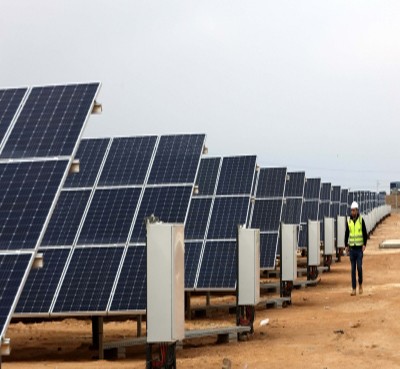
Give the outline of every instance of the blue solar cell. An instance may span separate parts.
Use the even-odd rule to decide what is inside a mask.
[[[106,309],[113,285],[119,266],[124,249],[123,247],[91,247],[75,249],[66,273],[54,307],[53,312],[69,312],[86,311],[90,312],[101,311],[105,311]]]
[[[318,220],[319,200],[308,200],[310,201],[306,201],[303,203],[302,212],[302,223],[305,223],[309,220]]]
[[[71,156],[82,131],[83,126],[87,118],[99,87],[99,83],[92,83],[63,86],[56,86],[36,87],[32,89],[13,128],[1,154],[2,158],[52,157],[59,156]]]
[[[1,254],[0,257],[0,340],[1,340],[5,332],[7,324],[11,318],[11,314],[13,313],[12,308],[16,300],[16,296],[21,286],[24,277],[27,271],[32,255],[33,254]]]
[[[222,198],[216,198],[213,206],[211,219],[207,236],[207,239],[236,239],[237,233],[237,225],[246,223],[248,209],[250,200],[249,197],[224,197]]]
[[[325,200],[330,201],[331,197],[331,184],[329,183],[322,183],[321,187],[320,200],[323,201]]]
[[[57,192],[67,167],[68,161],[60,160],[36,162],[16,162],[4,164],[0,164],[0,217],[1,221],[0,228],[0,249],[5,250],[35,248]]]
[[[148,181],[149,184],[193,183],[196,176],[200,156],[203,149],[205,139],[205,135],[173,135],[169,136],[161,136]]]
[[[196,183],[198,186],[199,192],[198,190],[198,195],[213,195],[215,190],[216,183],[220,165],[221,158],[203,158],[200,163],[199,170],[197,176]]]
[[[331,201],[334,202],[340,202],[341,200],[341,187],[339,186],[332,186]]]
[[[315,199],[319,200],[320,196],[321,183],[321,179],[319,178],[307,178],[305,185],[304,192],[304,198],[307,199]]]
[[[147,294],[146,287],[146,256],[146,246],[133,246],[129,247],[125,258],[123,264],[111,306],[110,311],[121,311],[146,310],[146,305]]]
[[[77,191],[62,191],[56,205],[42,241],[41,246],[72,245],[76,235],[79,226],[91,192],[90,190],[82,190]]]
[[[260,253],[261,257],[260,264],[261,269],[274,269],[275,267],[276,256],[278,251],[278,233],[260,233]]]
[[[212,198],[193,198],[190,205],[188,214],[185,226],[185,240],[200,240],[204,239],[211,207],[212,202]]]
[[[190,243],[186,242],[185,245],[185,289],[194,289],[198,266],[201,254],[202,247],[203,243],[199,242]]]
[[[282,213],[282,217],[281,219],[283,223],[288,224],[300,224],[301,220],[301,216],[303,199],[291,198],[287,198],[283,206]]]
[[[104,166],[99,182],[99,186],[135,185],[139,184],[143,184],[148,170],[149,164],[153,154],[155,145],[157,140],[157,136],[148,136],[144,137],[114,138]]]
[[[285,190],[285,197],[303,197],[305,181],[305,173],[303,172],[288,172],[288,180],[286,181]]]
[[[79,160],[79,173],[69,174],[65,183],[64,188],[77,187],[93,187],[106,151],[110,139],[87,139],[81,141],[75,158]]]
[[[254,207],[251,224],[251,228],[258,228],[262,231],[278,231],[281,217],[283,199],[272,199],[258,200],[258,198],[255,202]]]
[[[223,158],[221,169],[218,182],[217,195],[234,195],[251,194],[252,185],[256,167],[256,156],[240,156],[236,157],[227,157]]]
[[[237,269],[237,257],[236,242],[230,241],[220,241],[212,242],[208,241],[205,245],[204,252],[197,284],[197,289],[233,289],[236,287]]]
[[[78,245],[94,245],[109,244],[126,243],[128,235],[136,209],[141,191],[139,188],[119,188],[117,189],[101,189],[96,190],[84,222],[78,241]]]
[[[286,176],[287,168],[262,168],[259,172],[259,178],[258,180],[256,197],[260,198],[283,197],[285,184],[286,180]]]
[[[133,231],[131,242],[145,242],[146,229],[145,228],[145,218],[154,215],[164,222],[177,223],[184,223],[192,191],[192,186],[172,186],[168,187],[160,187],[148,188],[145,190]]]
[[[26,93],[27,88],[21,88],[17,89],[10,89],[0,90],[0,145],[4,138],[17,112]]]
[[[16,313],[48,313],[63,271],[70,251],[70,249],[47,249],[39,251],[43,254],[44,264],[42,268],[31,270],[17,306]]]

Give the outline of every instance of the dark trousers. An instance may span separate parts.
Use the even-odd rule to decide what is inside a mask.
[[[350,254],[351,268],[352,284],[352,288],[356,290],[356,269],[357,267],[358,275],[358,283],[361,285],[363,282],[363,275],[362,266],[363,254],[362,247],[350,247]]]

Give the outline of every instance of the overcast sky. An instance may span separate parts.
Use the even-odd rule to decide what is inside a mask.
[[[305,169],[307,177],[318,176],[327,181],[354,189],[377,189],[388,189],[390,180],[400,180],[399,160],[400,78],[400,1],[340,1],[192,0],[171,1],[131,0],[122,1],[54,0],[0,0],[0,86],[13,86],[99,80],[103,83],[100,99],[103,105],[103,114],[91,118],[85,136],[102,136],[200,132],[207,133],[207,145],[211,155],[257,154],[261,166],[286,166],[291,170]]]

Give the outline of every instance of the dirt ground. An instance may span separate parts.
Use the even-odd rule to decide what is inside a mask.
[[[400,368],[400,250],[378,250],[379,243],[386,239],[400,238],[400,214],[393,214],[376,229],[369,242],[364,259],[364,295],[350,296],[350,269],[348,257],[333,265],[330,273],[324,273],[317,287],[293,291],[293,305],[284,309],[258,310],[255,325],[255,333],[249,341],[227,344],[215,344],[214,338],[192,341],[179,351],[177,364],[178,368],[221,368],[223,358],[230,358],[233,368],[342,368]],[[89,349],[91,338],[91,322],[69,319],[64,321],[29,324],[20,323],[12,324],[8,332],[12,342],[12,355],[4,358],[3,367],[7,369],[22,368],[56,368],[61,369],[84,368],[145,368],[144,348],[127,349],[127,359],[115,361],[97,361],[92,358],[97,354]],[[136,333],[136,323],[132,321],[105,323],[105,341],[131,337]],[[219,313],[209,319],[203,318],[187,323],[187,329],[234,325],[235,316]],[[270,319],[270,325],[261,327],[259,322],[266,318]]]

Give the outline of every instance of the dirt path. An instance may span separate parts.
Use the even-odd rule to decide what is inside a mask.
[[[400,214],[393,214],[372,235],[364,258],[365,278],[363,296],[350,297],[350,273],[348,257],[343,262],[333,265],[331,273],[324,274],[318,287],[293,292],[293,306],[288,309],[257,310],[256,332],[250,341],[223,345],[211,344],[213,340],[196,341],[178,352],[178,368],[222,368],[222,358],[230,358],[234,368],[280,368],[284,367],[299,368],[400,368],[400,250],[379,250],[378,245],[383,239],[400,238]],[[35,324],[12,324],[7,335],[12,339],[12,356],[4,358],[4,368],[112,368],[144,368],[143,349],[128,349],[126,360],[112,361],[94,361],[89,347],[91,338],[91,327],[89,322],[72,320]],[[106,339],[111,340],[131,336],[135,331],[135,322],[109,322],[105,325]],[[218,315],[211,319],[204,319],[188,324],[188,328],[234,324],[234,316]],[[266,318],[270,318],[270,326],[260,327],[259,321]]]

